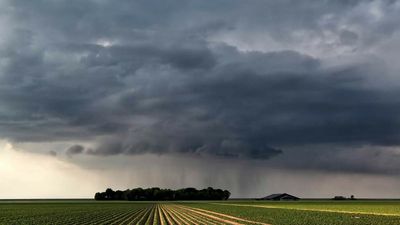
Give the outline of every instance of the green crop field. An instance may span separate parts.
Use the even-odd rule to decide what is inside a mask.
[[[321,225],[325,224],[334,225],[364,225],[368,224],[375,225],[400,225],[400,201],[307,201],[285,202],[245,201],[186,202],[109,202],[105,201],[99,202],[89,201],[0,201],[0,225],[11,225],[36,224],[40,225],[51,224],[139,224],[158,225],[181,224],[206,224],[214,225],[218,224],[249,225],[255,224],[262,225]]]

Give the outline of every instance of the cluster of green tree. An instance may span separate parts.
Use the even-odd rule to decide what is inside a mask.
[[[209,187],[205,189],[199,190],[192,188],[187,188],[175,190],[167,189],[161,189],[157,187],[143,189],[143,188],[130,189],[123,191],[119,190],[115,191],[109,188],[104,192],[99,192],[95,194],[95,200],[118,200],[141,201],[159,201],[182,200],[227,200],[230,196],[231,193],[227,190],[216,189]]]

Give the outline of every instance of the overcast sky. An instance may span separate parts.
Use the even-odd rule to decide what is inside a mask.
[[[234,197],[259,197],[275,192],[289,192],[304,197],[329,197],[340,194],[368,197],[400,197],[400,63],[400,1],[392,0],[303,0],[151,0],[119,1],[97,0],[0,0],[0,198],[37,197],[91,197],[94,192],[110,187],[118,189],[153,186],[176,188],[192,186],[199,188],[210,186],[230,189]]]

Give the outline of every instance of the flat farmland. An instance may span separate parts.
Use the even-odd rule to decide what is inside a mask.
[[[400,225],[400,201],[306,201],[284,202],[254,201],[227,201],[225,202],[217,202],[205,204],[193,203],[188,205],[192,207],[205,209],[216,212],[233,215],[239,217],[253,220],[275,225],[319,225],[323,224],[334,225]]]
[[[105,201],[99,202],[89,201],[0,201],[0,225],[43,224],[114,224],[118,225],[129,224],[161,225],[180,224],[185,224],[189,225],[198,224],[214,225],[218,224],[249,225],[253,224],[266,225],[319,225],[323,224],[336,225],[363,225],[367,224],[380,225],[400,225],[400,201],[308,201],[286,202],[245,201],[181,202],[109,202]]]

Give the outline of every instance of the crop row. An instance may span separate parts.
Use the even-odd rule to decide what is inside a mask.
[[[151,206],[151,204],[47,204],[43,205],[37,204],[17,204],[13,205],[0,205],[0,224],[5,225],[38,224],[36,225],[57,224],[64,224],[68,225],[79,224],[85,225],[94,224],[129,224],[130,221],[137,217],[137,215]]]
[[[0,224],[8,225],[25,224],[35,224],[39,225],[54,224],[70,224],[89,225],[93,224],[128,225],[195,225],[199,224],[204,225],[219,225],[223,224],[240,225],[268,225],[268,224],[247,220],[229,215],[187,206],[183,204],[141,204],[110,204],[88,205],[83,204],[76,208],[65,205],[61,206],[53,205],[53,207],[45,207],[38,205],[28,208],[23,205],[16,209],[7,208],[0,213]]]
[[[147,209],[142,212],[133,220],[129,224],[159,225],[198,225],[196,224],[213,225],[230,224],[235,225],[268,225],[268,224],[247,220],[236,217],[229,215],[214,212],[202,209],[194,208],[182,205],[176,204],[156,204],[152,207]]]

